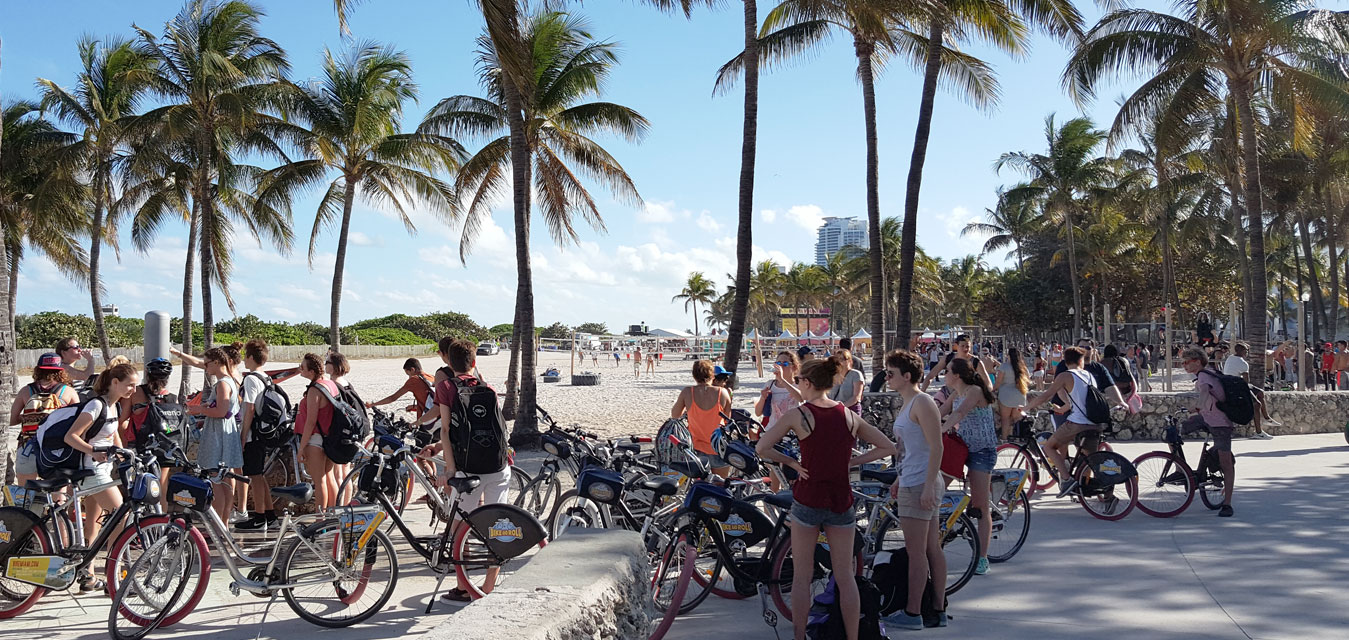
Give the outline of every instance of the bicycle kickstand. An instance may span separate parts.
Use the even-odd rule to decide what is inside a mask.
[[[261,620],[257,626],[258,630],[257,635],[255,635],[255,640],[260,640],[261,636],[261,632],[271,608],[278,596],[278,592],[272,592],[263,613]]]
[[[429,598],[424,614],[430,614],[442,586],[444,580],[451,570],[451,566],[446,565],[444,571],[439,571],[441,555],[443,553],[444,545],[442,536],[442,544],[440,544],[433,550],[430,564],[433,570],[439,574],[432,592]]]
[[[768,590],[767,586],[763,584],[759,584],[757,588],[760,596],[763,620],[773,629],[776,640],[781,640],[777,627],[779,617],[777,613],[769,603]]]

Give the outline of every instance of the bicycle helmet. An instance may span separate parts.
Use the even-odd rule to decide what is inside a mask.
[[[157,378],[166,378],[172,375],[173,367],[171,362],[164,358],[156,358],[146,363],[145,370],[148,377]]]

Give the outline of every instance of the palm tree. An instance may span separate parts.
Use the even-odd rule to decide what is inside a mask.
[[[319,232],[340,215],[339,236],[331,288],[330,345],[335,351],[341,347],[339,313],[353,204],[358,195],[370,204],[389,206],[399,214],[407,231],[416,232],[404,206],[422,202],[436,212],[449,212],[456,206],[452,189],[432,174],[438,169],[455,170],[466,153],[453,139],[425,133],[400,134],[400,121],[404,101],[417,99],[417,87],[413,82],[410,63],[405,53],[368,43],[351,48],[340,60],[325,50],[322,79],[301,87],[294,87],[284,108],[288,118],[306,128],[293,134],[306,158],[286,163],[261,175],[258,203],[288,210],[294,193],[323,183],[331,172],[338,175],[328,183],[318,207],[310,237],[309,260],[312,268]]]
[[[1027,29],[1023,19],[1037,25],[1052,36],[1065,42],[1075,40],[1081,33],[1082,18],[1070,0],[934,0],[934,5],[927,19],[927,57],[923,65],[924,77],[906,189],[898,288],[898,314],[897,335],[902,338],[910,333],[912,325],[910,306],[913,286],[917,220],[921,185],[934,110],[936,88],[943,75],[949,77],[945,41],[949,36],[954,40],[967,40],[972,33],[1012,55],[1020,55],[1025,49]],[[991,108],[997,103],[996,85],[990,83],[991,93],[980,93],[978,88],[967,84],[959,87],[960,95],[978,107]]]
[[[692,272],[689,276],[685,287],[680,293],[672,297],[672,301],[684,300],[686,312],[692,306],[695,336],[699,335],[697,310],[697,306],[700,302],[706,307],[711,305],[716,296],[715,284],[701,272]]]
[[[1341,85],[1322,71],[1338,73],[1336,43],[1342,42],[1349,16],[1328,10],[1305,10],[1305,2],[1276,2],[1264,0],[1230,0],[1215,4],[1194,0],[1182,0],[1175,5],[1178,16],[1144,9],[1121,9],[1104,16],[1084,38],[1064,69],[1063,80],[1072,95],[1083,103],[1093,98],[1099,84],[1121,69],[1152,76],[1122,104],[1114,126],[1117,131],[1165,113],[1172,123],[1224,100],[1220,93],[1225,89],[1235,108],[1240,139],[1241,179],[1249,238],[1249,257],[1254,266],[1264,264],[1264,200],[1259,173],[1259,146],[1254,109],[1257,89],[1271,89],[1283,95],[1270,97],[1279,99],[1296,94],[1343,105],[1349,99]],[[1264,352],[1268,330],[1264,303],[1267,282],[1264,268],[1251,268],[1250,294],[1246,303],[1246,338],[1254,354]],[[1264,359],[1256,357],[1251,364],[1251,380],[1264,379]]]
[[[8,292],[5,315],[13,322],[18,294],[18,277],[26,246],[43,254],[63,273],[77,283],[87,282],[87,255],[77,239],[89,230],[88,190],[75,174],[78,164],[68,151],[77,138],[72,134],[61,131],[52,123],[41,116],[38,104],[21,100],[5,104],[0,119],[6,152],[0,155],[0,223],[3,227],[3,243],[6,248]]]
[[[89,227],[88,282],[97,339],[105,361],[111,358],[104,322],[101,297],[104,291],[100,278],[101,247],[105,241],[115,246],[117,231],[116,220],[107,216],[115,198],[113,192],[117,166],[125,149],[125,124],[134,113],[149,81],[154,62],[151,57],[136,49],[130,40],[114,37],[100,42],[86,35],[77,45],[82,66],[72,93],[51,80],[40,78],[36,81],[43,92],[42,107],[80,130],[78,139],[68,150],[78,156],[81,170],[89,178],[93,212]]]
[[[1112,177],[1110,163],[1106,158],[1095,157],[1095,152],[1106,139],[1106,133],[1096,129],[1088,118],[1074,118],[1057,127],[1052,113],[1045,121],[1045,134],[1048,145],[1046,153],[1011,152],[1003,154],[995,163],[995,171],[1008,166],[1028,177],[1028,182],[1007,192],[1008,197],[1015,199],[1033,199],[1040,202],[1045,216],[1052,222],[1062,225],[1067,237],[1070,276],[1073,295],[1073,336],[1080,336],[1083,311],[1077,261],[1076,228],[1083,212],[1080,198],[1085,198],[1090,190],[1109,181]]]
[[[618,161],[589,136],[599,132],[614,132],[633,142],[642,139],[649,127],[648,121],[634,110],[614,103],[584,100],[600,96],[600,88],[617,63],[616,44],[593,40],[581,18],[557,12],[544,12],[529,17],[520,34],[523,49],[512,54],[524,57],[507,63],[499,57],[503,51],[489,32],[478,39],[479,76],[488,98],[460,95],[440,100],[417,129],[419,133],[488,139],[484,146],[462,165],[454,183],[457,193],[468,202],[462,211],[461,259],[467,258],[477,231],[489,216],[494,197],[506,189],[508,175],[516,176],[513,186],[518,199],[523,194],[527,214],[531,182],[519,182],[521,161],[527,178],[531,173],[542,217],[554,241],[564,245],[578,239],[573,219],[578,215],[598,231],[605,228],[596,202],[568,163],[633,205],[642,203],[634,184]],[[515,229],[518,284],[514,347],[519,344],[520,405],[511,441],[529,444],[538,440],[535,410],[536,383],[534,376],[532,273],[529,252],[529,217],[517,216]],[[511,108],[506,101],[506,78],[515,76],[505,70],[527,62],[531,66],[528,75],[533,84],[521,92],[525,159],[513,157],[514,142],[508,134]],[[514,410],[513,386],[508,382],[506,406]]]
[[[14,357],[15,349],[14,322],[8,313],[2,313],[0,317],[0,407],[12,404],[17,384]],[[10,276],[10,261],[5,241],[0,243],[0,295],[7,299],[12,296],[9,288]],[[13,475],[13,471],[8,464],[9,454],[9,438],[0,438],[0,476],[8,484]],[[0,158],[3,150],[5,116],[4,110],[0,108]],[[1,217],[0,224],[7,224]]]
[[[856,289],[849,264],[861,251],[851,246],[845,246],[844,248],[831,254],[826,260],[825,264],[818,266],[823,288],[823,298],[830,308],[829,323],[829,329],[834,332],[837,328],[836,320],[840,305],[856,293]],[[870,273],[869,264],[866,271]]]
[[[954,260],[941,270],[941,277],[949,304],[945,311],[958,315],[961,319],[962,324],[970,324],[976,308],[977,303],[982,296],[988,281],[988,273],[985,265],[978,256],[968,255],[964,257]]]
[[[262,12],[244,0],[193,0],[164,27],[162,39],[139,26],[139,52],[156,60],[157,67],[150,82],[152,90],[168,104],[147,112],[140,120],[155,131],[156,143],[171,148],[176,160],[191,168],[193,210],[197,213],[189,222],[190,234],[199,242],[205,347],[213,342],[212,281],[217,283],[232,309],[228,286],[232,224],[226,213],[233,212],[256,235],[269,235],[280,251],[288,249],[291,235],[288,216],[256,206],[249,195],[249,185],[261,172],[234,162],[235,154],[250,152],[277,153],[271,133],[291,129],[263,112],[276,105],[284,90],[280,80],[290,67],[280,45],[260,35],[258,27]],[[189,270],[184,291],[183,351],[191,351],[192,301]],[[189,239],[188,264],[197,247]],[[265,218],[248,217],[265,213]]]
[[[857,59],[857,74],[862,90],[866,153],[866,185],[869,235],[873,269],[870,301],[871,331],[875,336],[884,336],[883,302],[886,282],[880,270],[881,259],[877,124],[876,119],[875,78],[890,57],[900,54],[916,65],[926,58],[927,39],[906,28],[906,22],[917,15],[920,4],[895,0],[785,0],[766,16],[759,38],[760,65],[765,67],[786,57],[801,54],[819,46],[837,31],[850,36]],[[990,95],[997,92],[990,71],[980,60],[954,50],[942,53],[949,61],[948,74],[955,83],[971,87],[975,95]],[[718,86],[730,86],[743,70],[744,53],[722,67],[718,76]],[[874,366],[880,369],[885,350],[874,349]]]
[[[998,191],[998,202],[994,209],[985,209],[985,216],[988,222],[970,222],[961,230],[961,236],[972,234],[980,234],[989,236],[982,248],[982,254],[986,254],[1014,246],[1013,250],[1008,252],[1008,258],[1015,254],[1019,271],[1024,268],[1024,259],[1022,245],[1029,236],[1040,229],[1041,219],[1033,201],[1024,199],[1010,199],[1001,187]]]

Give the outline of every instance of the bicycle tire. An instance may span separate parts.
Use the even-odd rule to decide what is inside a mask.
[[[977,564],[980,543],[976,534],[967,544],[957,545],[951,544],[956,538],[948,531],[942,533],[942,547],[947,560],[946,595],[952,595],[969,581]],[[876,535],[872,542],[871,557],[883,550],[895,552],[903,550],[908,543],[903,538],[902,529],[898,521],[886,514],[876,529]],[[891,544],[886,545],[886,533],[892,529],[898,533],[899,537],[891,540]],[[957,522],[956,529],[963,527],[962,522],[969,522],[968,516],[962,513],[961,517]],[[969,558],[965,557],[964,550],[970,548]],[[969,530],[978,530],[970,526]],[[955,561],[951,560],[954,553]]]
[[[569,528],[610,528],[610,521],[607,509],[598,503],[580,497],[577,489],[571,489],[561,494],[556,501],[552,511],[545,524],[552,540],[561,537]]]
[[[681,529],[661,552],[652,576],[652,597],[655,608],[666,616],[686,614],[697,607],[710,594],[707,590],[697,588],[692,578],[698,552],[695,540],[699,534],[690,526]],[[666,585],[673,579],[673,586],[667,590]],[[668,592],[669,598],[662,597]],[[677,571],[672,572],[677,565]]]
[[[1075,475],[1078,485],[1074,493],[1079,504],[1091,515],[1099,519],[1110,521],[1117,521],[1127,516],[1137,504],[1138,486],[1138,480],[1137,475],[1112,486],[1116,488],[1123,487],[1126,495],[1127,502],[1121,506],[1120,502],[1126,500],[1118,498],[1113,490],[1109,496],[1118,502],[1110,506],[1110,499],[1102,500],[1097,495],[1086,495],[1092,467],[1084,461],[1076,469]],[[1128,464],[1133,464],[1118,454],[1113,454]]]
[[[696,557],[696,551],[691,545],[685,545],[685,555],[684,560],[677,578],[677,582],[671,595],[671,602],[681,602],[685,596],[692,580]],[[674,620],[679,614],[678,607],[666,607],[657,626],[647,640],[661,640],[668,631]],[[653,587],[653,600],[656,596]]]
[[[483,540],[471,535],[472,529],[468,526],[460,526],[453,539],[451,549],[451,556],[455,562],[454,567],[457,578],[474,600],[484,597],[495,587],[495,583],[488,585],[488,576],[494,568],[499,569],[505,564],[493,565],[496,556],[487,548]],[[496,505],[483,505],[478,509],[485,509],[489,507],[516,511],[524,518],[534,519],[521,509],[504,503]],[[538,544],[539,549],[544,548],[549,541],[545,531]],[[524,556],[523,552],[519,555],[505,558],[506,563]],[[477,568],[484,572],[480,578],[476,573]],[[538,522],[541,529],[545,526]]]
[[[1203,503],[1209,510],[1216,510],[1222,507],[1223,501],[1223,488],[1225,479],[1221,470],[1217,471],[1210,471],[1202,482],[1198,484],[1197,489]]]
[[[1031,521],[1031,510],[1028,495],[1024,490],[1014,500],[1008,501],[1005,496],[999,502],[999,508],[994,511],[995,515],[1001,515],[1003,524],[1001,530],[994,533],[990,541],[987,557],[990,563],[1000,563],[1008,561],[1019,552],[1028,537]],[[1005,533],[1012,542],[1005,546],[1000,544]]]
[[[109,635],[116,640],[139,640],[160,626],[182,597],[192,575],[193,563],[187,556],[196,555],[187,530],[175,522],[169,534],[158,539],[133,562],[123,580],[122,587],[115,595],[108,616]],[[174,576],[178,577],[172,593],[158,604],[153,617],[147,617],[147,613],[133,612],[128,601],[139,596],[139,602],[148,602],[143,596],[149,591],[142,586],[146,583]],[[118,626],[119,619],[124,619],[131,624],[127,631]],[[176,555],[178,559],[169,559],[170,565],[164,567],[165,557]],[[143,578],[137,578],[143,569],[150,573]],[[176,537],[171,537],[176,530]]]
[[[11,534],[14,540],[18,541],[27,533],[31,533],[30,537],[23,541],[14,543],[0,560],[5,561],[16,555],[48,555],[52,553],[53,546],[48,531],[41,526],[41,520],[31,512],[22,507],[0,507],[0,522]],[[18,616],[29,610],[48,590],[44,588],[0,576],[0,591],[4,592],[0,600],[0,619],[6,619]]]
[[[137,532],[170,525],[170,515],[163,514],[141,519],[139,525],[125,528],[109,549],[104,571],[109,591],[114,597],[118,590],[124,573],[135,560],[130,557],[132,541],[141,539]],[[188,528],[188,537],[197,549],[196,565],[197,581],[186,599],[180,601],[181,609],[171,612],[157,625],[161,628],[167,627],[180,621],[192,612],[205,595],[210,581],[211,571],[210,552],[206,539],[196,526]],[[145,536],[149,544],[163,533],[152,533]],[[133,617],[128,619],[137,624],[148,623],[148,620],[140,621]]]
[[[1017,443],[1005,443],[1000,445],[996,449],[998,457],[995,468],[1011,468],[1022,469],[1026,471],[1028,480],[1024,491],[1032,498],[1035,492],[1041,490],[1041,476],[1040,465],[1027,447]],[[1052,485],[1052,481],[1045,484],[1045,488]]]
[[[1185,463],[1168,451],[1154,451],[1143,454],[1132,462],[1138,472],[1137,481],[1138,487],[1137,508],[1151,517],[1164,518],[1174,517],[1185,511],[1192,502],[1195,494],[1195,484],[1194,475]]]
[[[284,543],[278,555],[277,567],[283,584],[294,585],[281,590],[288,605],[301,618],[312,624],[328,628],[342,628],[362,622],[382,609],[391,597],[396,587],[399,571],[397,559],[392,542],[383,531],[375,530],[364,547],[348,557],[364,556],[364,561],[357,579],[295,584],[309,576],[295,574],[305,569],[322,573],[331,571],[330,564],[331,556],[336,550],[338,563],[344,562],[349,545],[328,540],[343,537],[341,522],[334,518],[311,525]],[[349,617],[331,618],[332,612],[345,610],[341,607],[331,607],[335,601],[351,609],[350,594],[360,592],[356,600],[363,601],[369,592],[375,570],[374,566],[382,555],[387,560],[387,585],[375,595],[371,604]],[[307,610],[303,605],[311,596],[295,593],[301,588],[314,590],[313,599],[323,603],[323,614]],[[326,557],[318,557],[324,549],[330,550]],[[345,584],[355,582],[350,590]]]
[[[518,490],[512,504],[529,512],[537,518],[544,518],[546,513],[551,519],[552,507],[563,493],[559,482],[553,473],[542,473],[538,476],[531,479],[529,475],[521,471],[522,476],[525,481],[523,487]],[[516,473],[513,467],[512,474],[512,485],[517,484]]]
[[[792,622],[791,604],[789,600],[794,568],[791,562],[791,537],[784,537],[776,546],[768,558],[770,568],[768,591],[782,619]],[[817,543],[814,572],[812,579],[812,599],[822,591],[832,570],[832,560],[827,548],[821,543]],[[861,575],[864,569],[863,540],[859,531],[854,534],[854,561],[856,574]]]

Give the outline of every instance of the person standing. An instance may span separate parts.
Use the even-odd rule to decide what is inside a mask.
[[[202,404],[186,406],[187,414],[206,418],[201,430],[197,464],[204,469],[214,469],[222,466],[228,469],[239,470],[243,467],[243,447],[238,418],[241,408],[238,382],[231,376],[229,357],[223,348],[216,347],[206,351],[202,359],[207,375],[216,380],[204,396]],[[229,522],[234,500],[234,493],[231,480],[214,483],[212,506],[220,517],[222,522]]]
[[[978,523],[982,555],[976,565],[975,574],[982,575],[989,571],[987,556],[992,530],[991,509],[977,507],[990,504],[991,472],[996,465],[998,440],[992,406],[995,399],[986,377],[978,374],[967,360],[954,360],[951,365],[951,379],[949,383],[953,399],[942,406],[941,414],[946,417],[946,431],[955,433],[968,447],[966,464],[972,504],[970,514]]]
[[[933,603],[939,614],[941,627],[946,623],[945,605],[946,559],[941,544],[941,523],[938,509],[944,484],[940,478],[940,464],[943,454],[941,417],[935,401],[918,387],[924,373],[924,361],[914,353],[896,349],[885,356],[885,374],[888,389],[900,393],[903,405],[893,424],[894,439],[904,447],[899,474],[890,489],[905,540],[920,540],[926,543],[905,545],[908,562],[908,597],[903,609],[882,619],[886,624],[913,630],[922,629],[921,602],[926,582],[931,579],[934,593],[942,601]]]
[[[633,355],[633,359],[634,379],[640,379],[641,371],[643,360],[642,352],[640,346],[637,346]]]
[[[1022,418],[1022,408],[1026,405],[1030,379],[1020,349],[1013,348],[1007,351],[1007,358],[998,366],[997,381],[995,389],[999,407],[1000,427],[1001,436],[1004,440],[1010,435],[1012,426]]]
[[[300,376],[310,381],[298,409],[295,425],[300,435],[301,454],[305,468],[315,487],[315,501],[321,510],[335,506],[338,487],[333,477],[334,463],[327,457],[322,443],[327,434],[332,422],[334,408],[328,397],[338,398],[340,392],[336,383],[326,378],[322,359],[317,354],[307,353],[302,357],[299,367]]]
[[[76,389],[77,393],[84,391],[86,381],[96,374],[93,354],[90,350],[82,349],[77,338],[73,337],[59,339],[55,344],[54,350],[61,360],[62,367],[71,383]],[[76,368],[75,363],[82,360],[85,364],[85,369]]]
[[[726,478],[731,469],[728,463],[718,455],[711,441],[712,433],[723,424],[722,413],[730,414],[731,408],[731,394],[726,388],[713,386],[714,366],[710,360],[699,360],[694,362],[692,372],[695,384],[682,390],[671,410],[671,418],[678,419],[687,415],[687,426],[693,440],[691,444],[696,454],[710,469],[713,474]]]
[[[266,441],[255,432],[254,428],[258,415],[259,401],[272,382],[266,373],[260,370],[269,360],[269,344],[264,340],[255,337],[244,346],[243,364],[247,369],[241,389],[242,403],[241,432],[243,444],[243,474],[249,478],[249,494],[252,498],[254,508],[247,519],[236,524],[236,530],[266,532],[268,527],[276,524],[277,520],[265,467],[267,455],[279,444]]]
[[[854,560],[855,518],[849,474],[849,468],[896,454],[894,445],[887,436],[839,403],[825,397],[843,371],[842,359],[835,357],[802,363],[798,384],[806,403],[787,414],[760,438],[755,450],[760,457],[795,469],[800,477],[792,487],[791,536],[793,563],[793,593],[808,594],[815,564],[815,550],[822,529],[827,542],[833,567],[852,567]],[[849,570],[846,577],[835,582],[847,640],[857,640],[860,617],[860,594]],[[811,598],[792,599],[795,640],[805,640]],[[795,434],[800,444],[801,461],[796,460],[776,450],[774,446],[790,433]],[[859,439],[873,445],[870,451],[855,457],[852,449]]]
[[[37,460],[38,456],[38,443],[35,437],[40,424],[56,409],[79,403],[79,395],[71,384],[61,357],[54,352],[41,355],[33,372],[33,382],[25,386],[16,394],[10,410],[8,425],[21,425],[15,454],[14,471],[17,485],[22,487],[29,480],[38,478]]]
[[[860,415],[860,403],[864,389],[865,382],[861,372],[852,368],[855,359],[847,349],[840,349],[833,357],[838,359],[842,366],[843,378],[829,391],[829,399],[843,403],[846,408]]]
[[[766,419],[765,428],[770,430],[781,417],[801,404],[802,398],[799,389],[793,384],[799,367],[795,353],[785,349],[779,353],[772,367],[774,379],[764,387],[755,406],[756,413]]]

